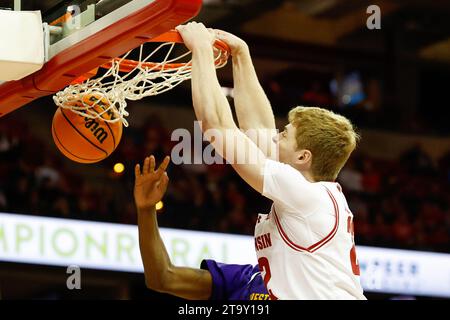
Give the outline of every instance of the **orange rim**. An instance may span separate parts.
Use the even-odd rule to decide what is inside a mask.
[[[164,42],[183,43],[183,40],[177,30],[171,30],[147,41],[148,42]],[[141,67],[156,70],[158,71],[163,70],[167,70],[176,69],[188,65],[188,63],[168,63],[163,66],[159,63],[155,62],[145,62],[140,64]],[[214,47],[221,52],[220,59],[215,59],[215,64],[219,65],[223,63],[227,60],[230,55],[230,49],[226,43],[220,40],[215,40]],[[138,61],[127,59],[115,58],[111,61],[118,62],[120,61],[119,70],[123,72],[129,72],[133,70],[138,66],[140,62]],[[103,68],[108,69],[112,67],[112,62],[110,62],[100,66]]]

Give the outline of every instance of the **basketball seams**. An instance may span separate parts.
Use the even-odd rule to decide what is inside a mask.
[[[114,148],[113,150],[117,147],[115,139],[115,136],[111,128],[108,123],[108,122],[105,121],[105,123],[109,130],[111,134],[113,140]]]
[[[63,148],[65,152],[66,152],[71,155],[71,156],[80,160],[85,161],[95,162],[105,159],[103,158],[89,159],[80,157],[80,156],[74,154],[67,149],[60,140],[53,124],[52,125],[52,131],[53,135],[56,139],[57,144]]]
[[[81,132],[76,128],[76,127],[65,114],[63,109],[61,107],[60,109],[63,116],[73,129],[86,140],[93,146],[99,150],[100,150],[106,154],[107,157],[109,155],[108,152],[96,145]]]
[[[103,105],[108,103],[102,100],[102,103],[92,105],[94,99],[95,95],[88,95],[83,98],[83,102],[91,105],[93,110],[99,117],[98,121],[88,119],[75,114],[69,114],[61,107],[56,111],[52,125],[52,131],[55,142],[62,153],[73,160],[80,162],[97,162],[106,158],[116,149],[120,141],[122,134],[122,122],[111,124],[105,119],[103,115],[100,116],[100,109],[104,109]],[[105,157],[99,158],[99,152]],[[83,156],[88,158],[79,157],[79,155]],[[102,142],[106,142],[104,146]]]
[[[117,147],[115,139],[115,135],[112,130],[108,122],[104,120],[103,116],[100,116],[101,120],[102,118],[104,122],[108,128],[111,134],[113,141],[114,146],[113,151]],[[100,115],[98,111],[94,109],[95,112],[99,115]]]

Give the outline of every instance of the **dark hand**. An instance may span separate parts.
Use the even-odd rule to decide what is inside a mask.
[[[169,180],[166,172],[170,159],[167,155],[157,170],[155,170],[155,159],[153,155],[149,157],[145,158],[142,173],[138,163],[135,167],[135,176],[134,197],[137,208],[143,210],[153,208],[163,197],[166,191]]]

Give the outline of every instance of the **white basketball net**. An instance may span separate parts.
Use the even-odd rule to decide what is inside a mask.
[[[139,100],[145,97],[157,95],[170,90],[184,81],[191,78],[191,61],[184,63],[182,59],[187,57],[192,53],[188,51],[175,58],[170,58],[176,43],[166,42],[161,44],[143,59],[144,44],[139,47],[139,58],[137,65],[128,72],[121,72],[121,64],[133,50],[130,51],[120,59],[115,59],[111,62],[111,66],[104,75],[89,79],[79,84],[71,84],[63,90],[56,93],[53,97],[54,102],[58,106],[72,111],[84,117],[91,118],[101,118],[105,121],[110,122],[122,121],[124,126],[129,126],[126,118],[129,114],[126,110],[127,104],[126,100]],[[222,51],[214,47],[214,55],[217,69],[225,66],[227,61]],[[162,62],[155,63],[149,68],[147,63],[157,54],[165,53],[163,50],[168,50]],[[87,94],[93,94],[99,100],[88,105],[82,97]],[[96,107],[99,103],[106,100],[108,107],[99,113]],[[120,115],[111,120],[105,119],[102,115],[109,112]],[[180,66],[175,67],[168,65],[180,62]]]

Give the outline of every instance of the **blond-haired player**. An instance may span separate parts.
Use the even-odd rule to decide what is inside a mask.
[[[192,90],[194,109],[204,131],[214,128],[215,136],[210,140],[217,152],[223,156],[250,186],[274,202],[269,214],[259,215],[255,229],[255,247],[265,284],[272,299],[365,299],[359,280],[359,271],[353,239],[353,216],[339,185],[334,180],[356,146],[358,138],[351,123],[344,117],[320,108],[296,107],[289,112],[289,123],[282,132],[272,137],[279,151],[275,154],[266,137],[274,135],[275,123],[272,109],[256,76],[247,45],[240,39],[226,32],[207,30],[203,24],[192,22],[178,28],[186,45],[192,52]],[[212,43],[216,37],[226,42],[232,50],[235,103],[240,130],[234,122],[229,104],[221,90],[214,67]],[[242,132],[249,129],[256,129],[259,133],[253,141]]]

